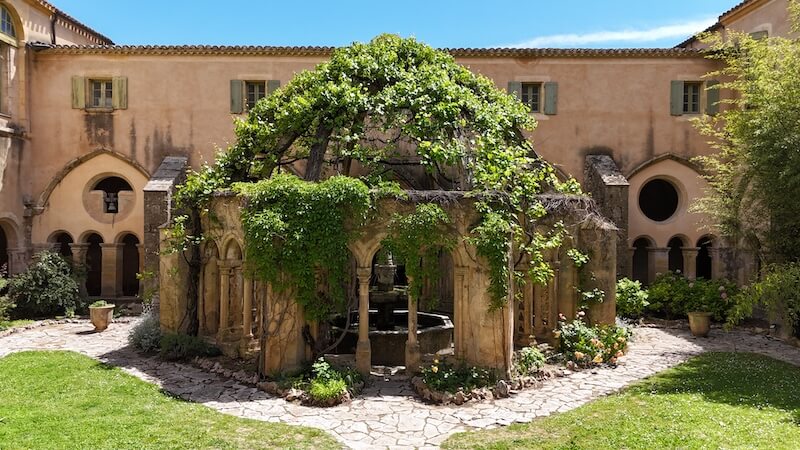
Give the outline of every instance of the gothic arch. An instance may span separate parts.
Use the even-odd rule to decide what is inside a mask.
[[[666,160],[671,160],[683,165],[695,172],[699,175],[702,174],[702,170],[698,166],[687,159],[672,153],[666,153],[657,156],[638,165],[626,174],[626,178],[629,180],[645,169]]]

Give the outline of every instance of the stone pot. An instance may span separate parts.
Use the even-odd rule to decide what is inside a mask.
[[[89,306],[91,323],[95,326],[95,331],[100,332],[104,331],[112,320],[113,318],[113,312],[116,305],[110,305],[94,307]]]
[[[706,337],[710,331],[710,319],[712,314],[707,312],[689,312],[688,315],[691,334],[698,337]]]

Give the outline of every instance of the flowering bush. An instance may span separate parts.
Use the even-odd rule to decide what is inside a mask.
[[[764,268],[761,280],[746,287],[734,296],[734,306],[729,313],[727,326],[732,326],[751,316],[756,305],[762,307],[769,315],[772,320],[777,320],[783,323],[794,336],[800,337],[800,263],[786,263],[778,265],[771,265]]]
[[[589,366],[595,364],[608,363],[615,364],[618,358],[624,355],[630,334],[626,328],[613,325],[605,325],[589,326],[582,321],[583,313],[579,313],[579,318],[567,323],[562,315],[557,334],[560,350],[567,359],[583,366]]]
[[[738,290],[735,284],[726,280],[708,280],[702,279],[690,280],[675,272],[668,272],[657,277],[648,289],[649,300],[650,304],[647,310],[651,314],[669,319],[684,318],[688,312],[697,311],[711,312],[715,320],[724,321],[733,305],[732,297],[736,294]]]
[[[648,300],[648,292],[642,289],[640,282],[631,280],[627,278],[621,278],[616,285],[616,307],[618,316],[626,318],[638,318],[643,315],[646,307],[650,304]]]
[[[430,389],[441,392],[446,392],[455,393],[459,391],[467,392],[474,389],[494,385],[496,381],[494,374],[489,370],[483,368],[473,367],[469,367],[465,365],[454,366],[446,362],[441,362],[435,360],[431,366],[422,368],[422,377],[423,381]]]

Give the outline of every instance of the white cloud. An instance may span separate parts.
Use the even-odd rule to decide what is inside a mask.
[[[716,17],[703,20],[692,21],[680,24],[661,26],[649,29],[639,30],[600,31],[582,34],[563,34],[535,37],[519,43],[501,46],[503,47],[532,48],[582,46],[605,43],[634,42],[646,43],[663,39],[684,39],[704,30],[717,22]]]

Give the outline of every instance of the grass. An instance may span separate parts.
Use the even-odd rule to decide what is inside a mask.
[[[243,419],[217,412],[209,408],[165,395],[155,386],[127,374],[116,368],[101,364],[87,357],[71,352],[21,352],[0,359],[0,449],[11,448],[57,449],[68,448],[123,449],[274,448],[341,448],[340,444],[321,430]]]
[[[4,321],[0,320],[0,332],[11,328],[23,326],[28,325],[35,322],[32,320],[18,320]]]
[[[444,442],[443,448],[520,449],[690,449],[733,448],[800,449],[800,368],[760,355],[736,353],[708,353],[642,381],[615,395],[602,398],[571,411],[530,422],[488,431],[460,433]]]

